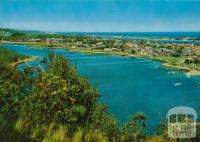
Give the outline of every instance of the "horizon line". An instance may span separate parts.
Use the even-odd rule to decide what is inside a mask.
[[[27,31],[31,31],[29,32],[33,31],[38,32],[55,33],[145,33],[143,32],[148,33],[165,33],[163,32],[167,33],[178,32],[176,33],[187,32],[196,32],[196,33],[200,32],[200,30],[198,31],[189,30],[181,31],[50,31],[46,30],[34,29],[30,29],[14,28],[4,27],[0,27],[0,29],[7,29],[12,30]]]

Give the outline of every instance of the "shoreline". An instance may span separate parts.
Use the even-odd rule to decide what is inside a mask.
[[[173,68],[182,70],[187,71],[183,74],[190,76],[200,76],[200,71],[194,70],[188,67],[184,66],[173,65],[169,63],[169,61],[164,60],[156,58],[157,57],[153,57],[146,55],[136,55],[128,53],[121,52],[115,53],[115,51],[110,51],[112,52],[106,51],[101,51],[96,49],[92,49],[88,48],[89,49],[72,48],[68,48],[67,50],[71,51],[84,53],[89,54],[101,54],[112,55],[121,56],[125,56],[133,58],[145,58],[150,59],[156,61],[160,61],[164,63],[161,63],[161,67],[162,66],[169,68]]]
[[[200,76],[200,71],[191,69],[190,67],[175,65],[171,64],[168,60],[162,59],[161,59],[158,57],[154,57],[144,54],[134,54],[118,51],[104,50],[89,48],[90,47],[84,48],[78,47],[74,48],[56,47],[53,49],[63,49],[75,52],[78,52],[88,54],[102,54],[109,55],[120,56],[124,56],[134,58],[144,58],[153,60],[162,62],[164,62],[160,65],[169,68],[173,68],[183,70],[185,70],[185,73],[183,74],[190,76]],[[37,46],[37,43],[31,42],[12,42],[4,41],[0,43],[17,44],[18,44],[30,46],[34,48],[48,48],[47,46],[45,47],[43,42],[42,46]],[[35,56],[34,61],[36,58]],[[29,60],[32,61],[33,59]],[[28,59],[27,63],[29,61]]]
[[[22,60],[16,61],[18,62],[11,63],[8,65],[9,67],[14,68],[18,65],[24,63],[36,60],[38,58],[36,57],[29,57],[31,58],[27,58]]]

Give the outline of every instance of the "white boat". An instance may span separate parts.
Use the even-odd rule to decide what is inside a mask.
[[[186,74],[186,75],[189,79],[191,76],[190,74]]]
[[[183,83],[178,82],[173,85],[175,86],[179,86]]]
[[[176,72],[175,71],[172,71],[168,72],[169,74],[176,75]]]

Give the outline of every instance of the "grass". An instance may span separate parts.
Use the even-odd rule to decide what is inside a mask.
[[[50,125],[45,125],[33,127],[30,128],[31,137],[27,138],[34,141],[38,141],[38,138],[42,133],[43,137],[41,140],[43,142],[108,142],[107,138],[99,132],[95,131],[91,131],[79,129],[72,137],[68,136],[68,131],[66,126],[52,122]],[[13,136],[15,136],[11,138],[11,141],[13,141],[18,138],[18,142],[24,138],[17,134],[22,134],[26,133],[24,131],[28,125],[27,125],[28,123],[21,119],[20,119],[16,122],[15,127],[13,130]],[[4,128],[3,131],[5,130]]]
[[[184,59],[186,58],[182,57],[178,57],[164,56],[156,56],[155,59],[162,61],[164,61],[172,65],[179,65],[183,63],[184,63]]]

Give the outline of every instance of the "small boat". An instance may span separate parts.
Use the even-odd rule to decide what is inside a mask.
[[[190,74],[186,74],[186,75],[189,79],[191,76]]]
[[[179,86],[183,83],[178,82],[173,85],[175,86]]]
[[[48,61],[49,60],[45,57],[39,62],[42,63],[47,63]]]
[[[167,72],[172,75],[176,75],[176,72],[174,71],[169,71],[171,72]]]

